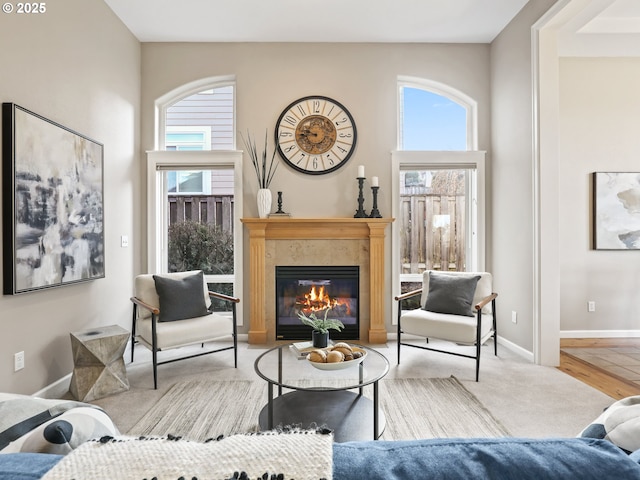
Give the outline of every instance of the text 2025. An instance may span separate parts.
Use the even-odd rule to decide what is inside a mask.
[[[16,13],[21,14],[40,14],[46,12],[46,3],[42,2],[40,3],[35,2],[31,3],[16,3]]]

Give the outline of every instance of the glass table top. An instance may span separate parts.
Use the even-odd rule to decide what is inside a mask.
[[[322,370],[314,367],[306,357],[300,358],[292,345],[288,344],[279,345],[268,350],[259,356],[256,360],[254,366],[255,371],[260,377],[268,382],[281,387],[297,390],[346,390],[361,387],[376,382],[386,375],[389,370],[389,362],[385,356],[372,348],[349,342],[351,346],[362,349],[367,352],[364,360],[359,364],[355,361],[350,361],[347,368],[336,370]]]

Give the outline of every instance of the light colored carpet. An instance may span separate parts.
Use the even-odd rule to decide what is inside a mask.
[[[476,398],[455,377],[431,379],[384,379],[379,382],[380,407],[388,419],[382,440],[406,440],[422,438],[451,437],[498,437],[510,435],[507,431]],[[218,436],[258,431],[257,418],[267,399],[267,387],[265,382],[259,381],[231,380],[225,381],[192,380],[175,383],[127,434],[132,435],[165,435],[170,434],[201,441]],[[365,389],[365,396],[371,396],[371,387]]]
[[[554,368],[535,365],[503,346],[498,345],[498,356],[493,356],[493,346],[490,341],[483,349],[479,383],[475,381],[474,362],[469,359],[412,348],[403,348],[401,365],[396,363],[396,343],[391,341],[386,345],[370,345],[389,359],[390,370],[383,380],[415,378],[447,378],[453,375],[503,424],[513,437],[574,437],[606,408],[613,403],[614,399]],[[233,368],[233,353],[229,351],[159,366],[158,371],[158,389],[154,391],[150,351],[140,345],[136,347],[136,362],[127,364],[127,372],[131,388],[126,391],[91,402],[104,408],[122,432],[127,432],[154,407],[174,384],[189,380],[231,380],[260,381],[254,370],[254,361],[267,347],[239,343],[238,368]],[[201,351],[198,346],[165,352],[162,359]],[[290,372],[291,378],[307,378],[304,362],[300,362],[300,370]],[[267,402],[265,393],[261,404]]]

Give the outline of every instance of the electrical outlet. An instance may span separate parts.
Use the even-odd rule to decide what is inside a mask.
[[[595,312],[596,310],[596,306],[595,301],[588,301],[588,312]]]
[[[24,351],[20,351],[22,352],[15,353],[14,356],[14,371],[18,371],[24,368],[25,366],[25,356]]]
[[[516,324],[517,322],[517,313],[516,311],[512,311],[512,315],[511,317],[512,323]]]
[[[125,248],[129,246],[129,241],[128,236],[124,235],[122,235],[121,238],[121,247]]]

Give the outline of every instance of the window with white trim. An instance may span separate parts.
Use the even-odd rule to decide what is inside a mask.
[[[392,153],[393,171],[393,216],[397,219],[393,225],[394,255],[393,268],[397,291],[408,291],[420,286],[424,270],[465,271],[484,269],[484,152],[477,152],[476,102],[462,93],[448,86],[425,79],[402,77],[398,83],[398,150]]]
[[[153,273],[202,269],[211,290],[238,296],[242,290],[242,275],[235,274],[242,271],[242,229],[240,218],[242,211],[242,152],[235,150],[235,88],[233,78],[228,77],[204,79],[181,87],[156,100],[157,129],[156,142],[158,150],[148,153],[149,247],[148,270]],[[241,324],[241,309],[237,314]]]

